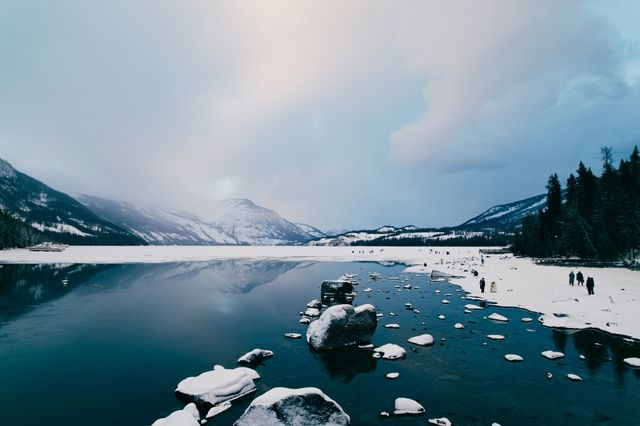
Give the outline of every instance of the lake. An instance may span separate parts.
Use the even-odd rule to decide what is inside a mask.
[[[536,322],[537,315],[518,309],[492,307],[465,315],[464,304],[477,302],[462,299],[460,288],[445,281],[433,282],[425,275],[403,274],[404,265],[365,263],[299,263],[268,261],[222,261],[191,263],[104,265],[4,265],[0,270],[0,425],[147,425],[183,406],[173,393],[178,381],[201,373],[219,364],[232,369],[241,355],[254,348],[272,349],[276,355],[255,368],[261,376],[257,392],[234,402],[233,407],[209,423],[228,426],[240,417],[253,398],[273,387],[318,387],[343,407],[355,424],[425,424],[427,418],[448,417],[455,425],[503,425],[584,424],[623,425],[637,424],[640,413],[640,370],[625,366],[621,359],[640,355],[640,345],[602,332],[587,330],[572,333],[543,327]],[[320,283],[326,279],[335,279],[344,273],[358,273],[360,280],[354,304],[373,303],[383,314],[373,339],[373,344],[398,343],[407,350],[406,360],[375,360],[367,350],[310,351],[304,339],[292,340],[282,337],[285,332],[305,333],[306,326],[297,322],[308,301],[320,298]],[[379,419],[379,411],[391,411],[396,397],[413,398],[426,407],[426,416]],[[437,341],[433,347],[414,347],[406,341],[410,336],[431,333]],[[565,358],[553,361],[542,358],[540,352],[551,349],[565,352]],[[524,362],[510,364],[502,357],[509,352],[524,356]],[[484,318],[495,311],[511,320],[502,324]],[[486,334],[506,335],[505,341],[488,340]],[[568,372],[582,376],[583,382],[568,381]],[[373,282],[366,273],[379,272],[383,279]],[[400,372],[396,381],[384,378],[387,372]],[[411,283],[414,289],[398,291],[396,286]],[[384,323],[400,323],[400,329],[383,328]],[[420,313],[404,309],[404,303],[411,303]],[[454,328],[456,321],[466,326],[462,331]],[[520,322],[523,317],[535,318],[531,323]],[[364,287],[372,287],[372,293],[362,293]]]

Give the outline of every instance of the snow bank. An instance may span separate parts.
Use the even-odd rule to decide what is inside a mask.
[[[277,387],[268,391],[254,400],[239,419],[235,422],[234,426],[243,426],[266,425],[272,426],[283,425],[302,425],[309,426],[332,425],[346,425],[350,424],[350,418],[337,403],[317,388],[311,387],[296,389]]]
[[[205,402],[216,405],[225,401],[230,401],[243,396],[256,390],[254,380],[261,378],[258,373],[250,368],[240,367],[233,369],[225,369],[224,367],[216,365],[212,371],[206,372],[194,377],[189,377],[181,381],[176,388],[176,392],[186,395],[198,402]]]

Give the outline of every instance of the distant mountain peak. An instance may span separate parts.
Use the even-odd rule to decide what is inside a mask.
[[[249,199],[245,198],[234,198],[230,199],[226,199],[221,201],[220,204],[225,206],[232,207],[241,207],[254,208],[259,207],[254,202]]]

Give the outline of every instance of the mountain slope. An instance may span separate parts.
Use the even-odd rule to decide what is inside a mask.
[[[479,215],[469,220],[458,226],[458,228],[467,229],[492,228],[498,228],[502,229],[511,228],[516,228],[521,224],[522,218],[528,215],[537,213],[537,211],[546,208],[546,194],[542,194],[536,196],[510,203],[491,207]]]
[[[41,182],[15,169],[7,162],[0,159],[0,208],[20,220],[26,225],[40,232],[44,238],[59,242],[78,244],[130,244],[134,245],[143,244],[142,240],[119,227],[105,220],[100,218],[76,200],[68,195],[53,189]]]
[[[235,239],[238,244],[249,245],[271,245],[304,243],[311,239],[310,235],[299,227],[285,219],[272,210],[254,204],[251,200],[240,198],[225,200],[208,215],[207,221]]]
[[[131,203],[115,201],[87,195],[77,195],[76,199],[99,216],[104,218],[131,232],[150,244],[171,245],[204,245],[237,244],[235,239],[218,228],[204,222],[194,215],[148,206],[136,205]]]
[[[324,236],[323,232],[307,225],[303,228],[288,221],[273,211],[256,205],[249,200],[243,199],[226,200],[211,211],[206,220],[192,214],[168,210],[160,208],[115,201],[86,195],[77,195],[76,198],[85,206],[98,215],[139,237],[149,244],[168,245],[278,245],[303,243],[319,236]]]

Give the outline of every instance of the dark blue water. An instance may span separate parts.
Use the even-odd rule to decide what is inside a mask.
[[[622,358],[640,355],[640,346],[594,330],[568,333],[521,322],[523,316],[537,317],[521,310],[491,307],[465,316],[463,294],[447,282],[431,282],[424,276],[405,275],[419,289],[396,291],[397,280],[370,281],[365,272],[377,271],[384,277],[401,276],[402,267],[362,263],[299,264],[278,262],[224,262],[179,264],[35,266],[7,265],[0,269],[0,425],[147,425],[183,406],[172,393],[180,380],[210,369],[215,363],[234,368],[238,357],[256,347],[273,350],[275,356],[256,368],[262,377],[258,383],[258,392],[234,403],[234,407],[211,422],[217,425],[233,424],[254,397],[275,386],[296,387],[317,386],[338,402],[352,418],[353,424],[425,424],[427,417],[448,417],[455,425],[500,423],[505,425],[637,425],[640,414],[640,370],[625,367]],[[344,272],[360,274],[361,282],[355,304],[374,303],[384,315],[374,337],[374,344],[397,343],[408,349],[407,359],[396,361],[374,360],[367,351],[350,350],[315,353],[309,350],[304,340],[284,339],[283,332],[305,332],[307,327],[297,322],[308,301],[319,296],[321,280],[338,278]],[[417,418],[378,419],[379,411],[391,411],[396,397],[415,398],[427,408],[427,415]],[[437,338],[435,346],[411,351],[406,338],[427,332]],[[566,353],[563,360],[548,361],[539,354],[548,348]],[[482,319],[493,311],[512,319],[504,324]],[[502,359],[505,353],[517,353],[524,357],[523,363],[512,364]],[[505,334],[504,342],[488,341],[486,334]],[[567,381],[566,373],[579,374],[584,380],[578,383]],[[389,321],[402,325],[397,331],[381,327]],[[422,312],[418,315],[403,308],[406,301]],[[394,382],[383,376],[394,370],[401,374]],[[369,297],[360,291],[367,286],[375,290]],[[465,330],[454,330],[455,322],[463,322]],[[440,302],[450,292],[449,306]],[[438,313],[446,315],[446,320],[437,320]]]

